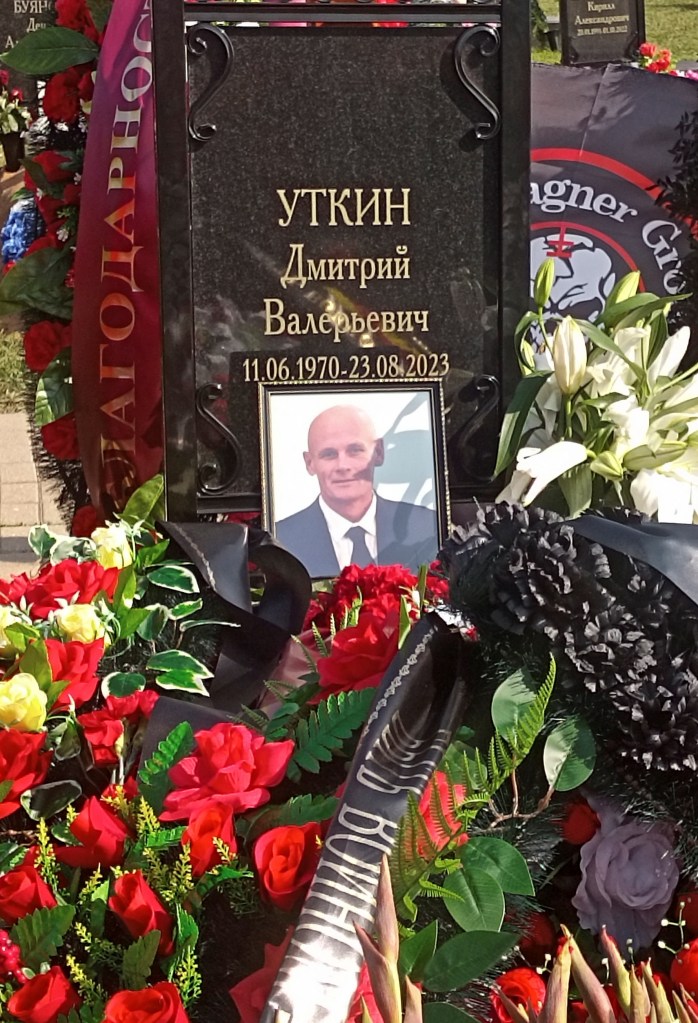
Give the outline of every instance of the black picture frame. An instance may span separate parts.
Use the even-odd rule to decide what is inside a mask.
[[[376,565],[400,563],[414,571],[434,560],[447,534],[450,517],[448,479],[445,461],[443,388],[440,380],[420,379],[397,383],[391,379],[361,383],[259,384],[263,505],[263,526],[299,558],[314,578],[332,577],[352,561],[353,545],[340,539],[339,548],[335,547],[321,509],[323,499],[338,507],[349,492],[366,494],[369,481],[374,495],[375,533],[372,559]],[[354,424],[354,411],[360,414],[359,422],[374,427],[375,444],[380,445],[378,462],[372,463],[377,450],[369,441],[350,466],[342,461],[343,453],[330,445],[358,442]],[[318,423],[322,434],[314,449],[308,435],[311,425]],[[346,408],[348,420],[338,426],[337,407]],[[340,520],[334,519],[335,541]]]

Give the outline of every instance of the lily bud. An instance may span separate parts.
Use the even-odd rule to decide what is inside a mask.
[[[587,361],[586,341],[580,328],[574,319],[568,315],[559,323],[555,331],[552,346],[552,356],[555,376],[559,387],[563,394],[571,395],[577,392],[584,381],[586,375]]]
[[[649,997],[652,1008],[655,1008],[658,1023],[674,1023],[674,1018],[672,1010],[664,988],[660,981],[658,984],[654,979],[650,968],[647,963],[643,963],[642,968],[643,978]]]
[[[638,472],[643,469],[655,469],[680,457],[686,451],[686,443],[682,441],[666,441],[659,446],[658,450],[654,451],[647,445],[640,445],[626,452],[623,458],[623,463],[626,469],[631,472]]]
[[[571,950],[569,941],[564,941],[555,959],[548,983],[544,1005],[540,1013],[538,1023],[566,1023],[567,1017],[568,1000],[571,964]]]
[[[553,258],[548,258],[542,263],[537,272],[534,284],[534,301],[538,309],[542,309],[547,305],[554,281],[555,273]]]
[[[571,955],[571,968],[575,983],[588,1012],[591,1023],[615,1023],[615,1016],[607,993],[584,958],[583,954],[567,929],[563,927],[563,932],[568,939]]]
[[[650,1013],[650,1001],[644,983],[636,976],[635,971],[631,969],[629,972],[629,976],[631,988],[631,1006],[628,1018],[629,1023],[645,1023],[646,1020]]]
[[[614,287],[606,302],[605,308],[607,309],[611,306],[633,297],[637,294],[640,282],[640,271],[633,271],[624,276]]]
[[[595,458],[590,464],[591,471],[612,482],[622,479],[623,475],[623,466],[617,457],[610,451],[604,451]]]
[[[608,935],[605,927],[602,927],[600,939],[603,950],[608,959],[610,976],[612,985],[624,1014],[629,1018],[632,996],[630,979],[628,971],[618,949],[616,942]]]

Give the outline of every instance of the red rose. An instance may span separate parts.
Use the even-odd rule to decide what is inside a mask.
[[[46,973],[36,975],[25,983],[20,989],[11,996],[6,1007],[12,1015],[24,1023],[56,1023],[59,1016],[69,1014],[71,1009],[80,1007],[81,1000],[60,966],[54,966]]]
[[[56,24],[63,27],[70,28],[85,35],[94,42],[101,44],[103,34],[97,30],[85,0],[56,0],[55,8],[56,12]]]
[[[32,155],[31,161],[40,166],[47,180],[51,183],[58,183],[72,181],[76,172],[67,166],[70,159],[66,154],[51,150],[46,150]],[[26,170],[24,183],[26,188],[31,191],[37,191],[37,185]]]
[[[61,601],[68,603],[90,603],[98,593],[103,591],[110,600],[113,596],[119,579],[119,569],[115,568],[104,569],[97,561],[78,562],[74,559],[65,559],[55,565],[49,565],[42,569],[36,578],[28,581],[23,594],[27,603],[31,605],[31,614],[33,618],[46,619],[51,612],[61,606]]]
[[[321,828],[318,823],[312,822],[301,826],[283,826],[270,829],[257,840],[254,846],[254,861],[263,894],[276,906],[285,911],[291,911],[305,894],[313,878],[319,860]]]
[[[455,806],[451,803],[449,782],[444,771],[436,771],[432,776],[420,800],[419,809],[431,839],[443,850],[455,832],[461,831],[453,843],[457,848],[468,841],[468,835],[460,830],[462,826],[455,815]],[[465,785],[453,784],[453,793],[456,804],[464,803],[466,791]],[[428,856],[428,848],[419,848],[420,855]],[[418,841],[418,847],[423,844]]]
[[[160,931],[160,940],[158,950],[161,955],[168,955],[174,950],[174,944],[172,936],[173,926],[172,917],[157,895],[149,886],[140,870],[121,875],[114,883],[113,895],[108,899],[108,906],[120,919],[132,937],[137,938],[155,929]]]
[[[33,865],[25,863],[11,870],[0,877],[0,915],[7,924],[14,924],[22,917],[40,908],[55,907],[57,903],[52,891]]]
[[[105,521],[102,515],[97,511],[93,505],[85,505],[76,510],[71,525],[71,535],[78,537],[90,537],[94,529],[104,525]]]
[[[227,845],[232,855],[237,851],[232,812],[229,806],[219,803],[211,803],[190,821],[182,836],[182,845],[188,845],[193,874],[198,877],[222,862],[220,854],[214,843],[214,838],[218,838]]]
[[[19,798],[23,792],[41,783],[47,775],[51,761],[51,752],[43,752],[45,737],[44,733],[34,733],[22,732],[12,729],[1,729],[0,734],[0,777],[3,781],[10,780],[14,783],[0,803],[0,818],[7,816],[19,808]]]
[[[77,817],[70,823],[69,830],[81,845],[56,848],[56,854],[59,861],[74,867],[84,867],[93,868],[97,866],[108,867],[119,865],[123,862],[125,851],[125,844],[130,835],[128,826],[97,798],[91,795],[86,801]]]
[[[97,668],[104,652],[104,640],[100,639],[90,643],[46,639],[45,644],[54,681],[68,681],[69,685],[57,698],[55,705],[56,709],[69,709],[71,698],[77,708],[92,698],[98,685]]]
[[[237,1008],[240,1016],[240,1023],[259,1023],[260,1018],[272,986],[292,938],[293,930],[290,926],[282,942],[279,946],[264,944],[264,963],[261,968],[239,982],[228,991]]]
[[[159,697],[154,690],[142,690],[124,697],[108,696],[106,702],[106,707],[113,716],[126,720],[131,724],[137,726],[144,719],[149,717]]]
[[[46,450],[60,460],[69,460],[78,459],[79,453],[75,413],[71,412],[41,427],[42,440]]]
[[[188,1016],[182,1004],[178,989],[175,985],[167,981],[162,981],[150,987],[136,991],[119,991],[109,999],[105,1007],[102,1023],[141,1023],[188,1023]]]
[[[527,1012],[529,1001],[537,1013],[542,1006],[546,992],[546,986],[541,976],[534,970],[527,967],[521,967],[509,971],[497,978],[496,984],[512,1002]],[[493,1023],[512,1023],[511,1017],[505,1008],[497,991],[493,989],[490,994],[491,1016]]]
[[[25,360],[29,369],[35,372],[42,373],[59,352],[71,345],[71,327],[57,321],[43,320],[29,328],[24,337]]]
[[[583,845],[594,836],[600,825],[599,817],[585,800],[580,800],[568,804],[566,815],[562,825],[562,836],[568,843],[576,845]]]
[[[161,820],[176,820],[190,818],[203,810],[211,799],[227,805],[235,812],[257,807],[268,801],[270,797],[269,788],[279,783],[283,778],[294,747],[293,741],[265,742],[264,738],[245,726],[225,722],[196,733],[197,747],[194,753],[184,758],[168,771],[176,790],[167,795]]]
[[[4,605],[12,603],[18,604],[27,591],[29,587],[33,585],[35,580],[30,576],[24,573],[14,575],[8,580],[0,580],[0,604]]]
[[[670,972],[671,981],[678,990],[682,984],[691,997],[698,997],[698,939],[694,939],[687,945],[681,947],[672,961]]]
[[[43,109],[46,116],[52,121],[72,124],[77,120],[80,113],[80,100],[79,87],[84,71],[77,67],[72,67],[66,70],[52,75],[46,85],[43,100]]]
[[[324,694],[349,690],[358,690],[378,686],[384,673],[398,649],[398,615],[397,610],[387,616],[362,609],[357,625],[339,630],[335,636],[328,656],[318,660],[319,682]]]

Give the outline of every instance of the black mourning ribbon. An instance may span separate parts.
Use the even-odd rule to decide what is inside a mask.
[[[192,562],[203,580],[227,604],[227,620],[241,627],[223,629],[222,645],[209,691],[209,700],[194,703],[161,696],[152,713],[144,741],[143,756],[144,761],[173,728],[182,721],[188,720],[195,729],[211,727],[219,721],[228,720],[244,706],[253,704],[259,695],[261,683],[270,676],[291,635],[301,631],[311,594],[310,577],[301,562],[264,531],[232,522],[218,523],[187,523],[159,522],[158,529],[175,542]],[[252,606],[249,567],[251,561],[265,576],[264,592],[257,606]]]
[[[690,524],[634,521],[620,522],[594,514],[586,514],[570,522],[575,531],[587,539],[644,562],[661,573],[698,606],[698,527]]]
[[[368,549],[366,541],[366,531],[363,527],[356,525],[347,530],[345,534],[346,538],[352,541],[352,553],[351,562],[363,568],[369,564],[373,564],[374,560]]]

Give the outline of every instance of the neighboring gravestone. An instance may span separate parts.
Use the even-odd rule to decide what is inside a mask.
[[[527,304],[528,30],[525,4],[477,4],[465,13],[453,4],[394,7],[353,6],[255,7],[254,17],[274,24],[250,25],[251,12],[224,2],[204,7],[185,3],[186,29],[187,61],[170,4],[154,5],[154,22],[164,331],[168,517],[259,508],[263,484],[259,442],[265,426],[264,389],[285,384],[310,398],[318,386],[331,392],[327,402],[350,403],[360,388],[380,382],[399,391],[429,380],[444,390],[451,495],[457,498],[488,491],[504,397],[512,377],[513,327]],[[305,475],[300,457],[291,471]]]
[[[566,65],[599,64],[632,59],[639,46],[645,39],[644,0],[561,0],[562,63]]]
[[[55,0],[0,0],[0,53],[9,50],[22,38],[29,33],[53,23],[55,16]],[[13,70],[8,69],[10,76],[10,88],[20,88],[28,104],[36,102],[36,80]]]

